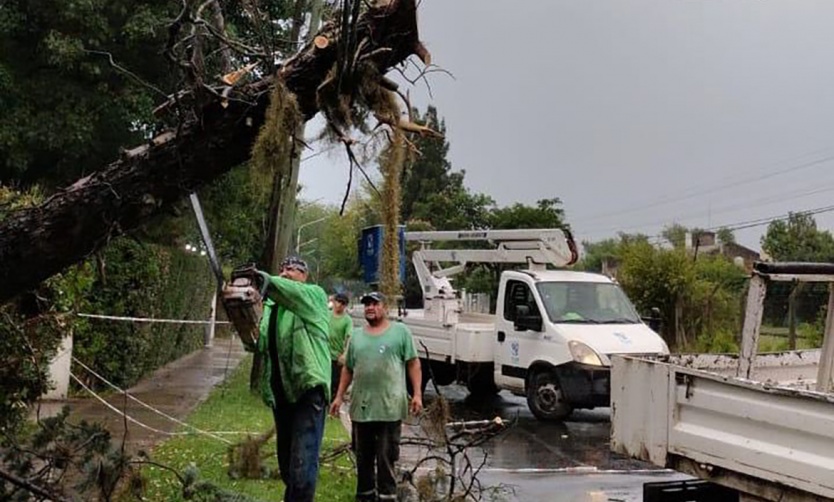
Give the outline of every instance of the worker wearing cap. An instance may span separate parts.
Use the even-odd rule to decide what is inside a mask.
[[[331,392],[335,393],[338,389],[341,372],[341,368],[344,364],[345,352],[347,342],[353,328],[351,318],[346,312],[346,308],[349,302],[349,298],[343,293],[338,293],[332,296],[332,313],[330,323],[330,332],[329,341],[331,365]]]
[[[289,257],[281,263],[278,277],[260,271],[267,286],[257,350],[265,356],[261,381],[261,392],[266,403],[272,407],[276,430],[277,454],[281,476],[286,486],[283,500],[287,502],[305,502],[314,500],[319,465],[318,461],[331,382],[329,348],[328,344],[330,315],[327,295],[321,287],[306,283],[308,275],[307,263],[297,257]]]
[[[338,390],[330,409],[332,415],[338,415],[347,388],[353,383],[349,413],[353,425],[352,436],[357,468],[357,501],[397,501],[397,486],[395,474],[395,464],[399,457],[401,424],[410,412],[417,415],[422,409],[421,369],[410,330],[402,323],[389,321],[385,298],[381,293],[375,292],[363,296],[361,300],[367,325],[354,330],[351,336]],[[409,401],[406,388],[406,373],[412,385],[413,395]]]

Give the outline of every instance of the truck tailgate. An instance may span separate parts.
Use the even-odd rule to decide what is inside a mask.
[[[613,357],[612,362],[612,451],[685,472],[769,500],[814,500],[814,496],[834,499],[834,396],[776,384],[737,379],[720,373],[637,358]],[[760,375],[767,374],[766,369],[760,369]]]

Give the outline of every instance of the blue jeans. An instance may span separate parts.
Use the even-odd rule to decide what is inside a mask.
[[[282,403],[272,409],[276,427],[277,455],[281,476],[286,486],[284,498],[284,502],[312,502],[314,498],[319,466],[319,453],[322,441],[327,404],[323,387],[318,386],[305,392],[296,403]]]

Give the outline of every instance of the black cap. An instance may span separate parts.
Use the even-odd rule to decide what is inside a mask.
[[[333,296],[333,300],[341,303],[345,305],[349,304],[349,297],[344,293],[337,293]]]
[[[366,304],[374,302],[381,303],[385,303],[385,297],[382,293],[375,291],[376,292],[367,293],[361,297],[360,302],[364,305],[368,305]]]

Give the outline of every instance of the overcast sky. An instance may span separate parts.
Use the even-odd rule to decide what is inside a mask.
[[[438,73],[430,75],[433,99],[422,84],[411,90],[416,105],[434,104],[445,119],[453,169],[466,169],[466,183],[473,191],[487,193],[502,205],[559,196],[578,240],[597,240],[623,231],[656,234],[668,223],[678,222],[688,226],[712,227],[760,219],[834,204],[834,2],[830,0],[525,0],[422,0],[419,15],[420,34],[437,64],[455,74],[455,80]],[[338,154],[322,155],[303,163],[301,174],[306,199],[339,204],[347,179],[347,161],[338,149]],[[763,226],[736,232],[741,243],[758,249]],[[834,211],[815,216],[821,228],[834,228]]]

